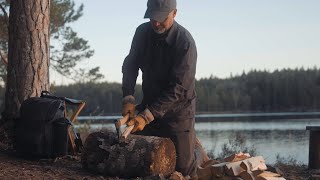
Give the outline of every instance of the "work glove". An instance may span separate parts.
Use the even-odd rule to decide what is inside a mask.
[[[128,95],[123,98],[122,105],[122,116],[124,116],[128,114],[130,119],[135,117],[135,99],[132,95]]]
[[[132,133],[136,132],[137,131],[142,131],[145,127],[148,124],[154,120],[154,116],[152,114],[149,109],[146,108],[145,110],[140,113],[134,118],[130,120],[127,122],[127,126],[131,126],[134,125],[134,127],[131,132]]]

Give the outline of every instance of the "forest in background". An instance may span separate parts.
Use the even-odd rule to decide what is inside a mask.
[[[271,72],[269,71],[254,70],[224,79],[213,77],[204,78],[196,80],[197,104],[197,113],[204,113],[241,112],[256,112],[305,111],[319,111],[320,103],[320,70],[318,67],[310,68],[284,69]],[[122,92],[120,83],[101,82],[103,76],[98,67],[90,67],[82,69],[77,66],[84,60],[90,58],[94,53],[87,40],[83,39],[73,30],[71,25],[83,16],[83,4],[76,5],[75,1],[71,0],[51,0],[50,17],[50,69],[70,79],[73,79],[75,83],[64,86],[60,86],[52,84],[50,90],[54,95],[84,100],[87,104],[80,115],[102,115],[119,114],[121,110]],[[0,22],[6,26],[0,26],[0,44],[1,60],[4,61],[8,51],[8,28],[9,24],[8,17],[9,3],[6,1],[0,1],[1,8],[0,15]],[[0,109],[3,113],[4,105],[4,95],[7,69],[5,63],[0,63]],[[135,95],[138,104],[142,98],[141,85],[137,85]]]
[[[289,69],[277,70],[272,72],[253,70],[247,73],[223,79],[212,77],[200,79],[196,81],[197,104],[197,113],[214,113],[237,112],[279,112],[316,111],[320,111],[320,69],[316,67],[309,69]],[[61,86],[51,85],[51,93],[57,96],[61,96],[83,100],[87,103],[80,115],[89,115],[93,116],[104,115],[119,114],[121,111],[122,96],[121,83],[99,82],[87,82],[85,83],[77,83]],[[138,104],[142,97],[141,85],[136,86],[135,96]],[[1,109],[3,109],[4,89],[2,86],[0,90],[1,95],[0,99]]]

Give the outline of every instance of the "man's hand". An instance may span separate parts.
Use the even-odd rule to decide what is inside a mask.
[[[128,114],[129,114],[129,118],[131,119],[135,117],[135,98],[131,95],[127,96],[126,95],[123,99],[122,106],[122,116],[124,116]]]
[[[132,133],[136,132],[137,131],[142,131],[147,123],[147,122],[141,115],[137,115],[136,117],[132,119],[127,122],[127,126],[131,126],[134,125],[134,127],[131,132]]]
[[[150,123],[150,122],[154,120],[154,116],[152,114],[149,109],[146,109],[140,113],[134,118],[130,120],[127,122],[127,126],[135,125],[134,126],[134,127],[132,131],[131,132],[133,133],[137,131],[142,131],[146,125]]]

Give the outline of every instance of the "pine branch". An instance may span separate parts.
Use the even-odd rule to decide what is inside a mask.
[[[2,5],[1,3],[0,6],[0,7],[2,11],[4,14],[5,19],[7,27],[9,27],[9,18],[7,13],[5,9]]]

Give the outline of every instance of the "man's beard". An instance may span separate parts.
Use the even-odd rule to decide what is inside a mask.
[[[167,30],[164,28],[158,28],[160,29],[153,28],[154,32],[156,32],[158,34],[162,34]]]

